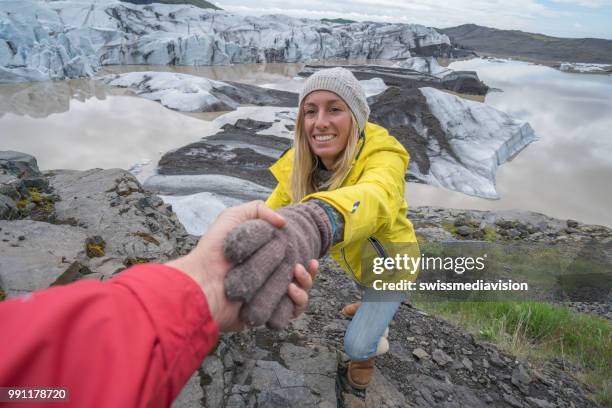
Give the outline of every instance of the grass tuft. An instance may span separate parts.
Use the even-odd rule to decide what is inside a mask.
[[[427,311],[445,318],[450,321],[485,339],[493,342],[506,351],[529,359],[540,360],[559,358],[576,366],[582,371],[576,376],[595,390],[594,398],[600,403],[606,406],[612,406],[612,323],[605,319],[594,316],[577,313],[566,307],[539,302],[428,302],[418,301],[417,305]]]

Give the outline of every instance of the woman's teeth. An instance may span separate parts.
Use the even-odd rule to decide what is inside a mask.
[[[332,139],[335,138],[335,135],[315,135],[314,137],[316,141],[327,141]]]

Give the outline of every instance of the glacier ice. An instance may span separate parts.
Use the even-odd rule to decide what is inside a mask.
[[[228,111],[237,109],[240,105],[249,104],[257,104],[270,105],[275,96],[280,95],[282,91],[261,87],[249,86],[242,84],[231,84],[226,82],[213,80],[193,75],[169,72],[140,71],[108,75],[99,78],[109,85],[119,87],[125,87],[135,90],[138,96],[159,102],[170,109],[186,112]],[[359,81],[368,97],[382,93],[387,87],[381,78],[371,78],[373,79]],[[297,104],[297,94],[294,101],[286,100],[288,107]],[[277,98],[274,103],[282,106],[283,99]],[[269,100],[264,97],[268,94],[272,96]],[[236,87],[242,87],[247,89],[240,89]],[[260,101],[264,103],[256,103]]]
[[[222,11],[198,8],[190,5],[153,3],[148,5],[138,5],[109,0],[36,1],[32,0],[1,0],[0,5],[0,82],[33,81],[91,76],[99,66],[115,64],[180,65],[209,65],[239,63],[294,62],[340,58],[372,58],[393,59],[408,58],[415,50],[435,52],[451,47],[449,37],[422,25],[366,22],[342,24],[277,15],[255,16],[241,16]]]
[[[451,69],[440,66],[437,61],[434,57],[412,57],[401,61],[393,65],[395,67],[410,69],[419,72],[427,74],[441,78],[454,71]]]
[[[429,87],[419,89],[425,97],[432,114],[437,118],[455,155],[460,158],[460,162],[436,148],[436,143],[430,143],[428,154],[431,163],[429,173],[425,175],[419,174],[418,166],[411,166],[410,170],[416,177],[429,184],[441,186],[470,195],[493,199],[499,198],[495,186],[495,174],[497,167],[515,155],[537,138],[531,126],[525,121],[520,120],[483,103],[472,101]]]

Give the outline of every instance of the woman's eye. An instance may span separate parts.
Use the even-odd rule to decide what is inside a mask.
[[[331,108],[331,111],[334,112],[341,112],[342,110],[343,109],[336,107]]]
[[[306,110],[305,113],[306,115],[310,115],[314,114],[314,110]]]

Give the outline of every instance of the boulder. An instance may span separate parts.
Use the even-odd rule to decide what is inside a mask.
[[[150,261],[162,262],[175,257],[186,250],[187,233],[170,208],[158,197],[143,190],[139,182],[128,172],[118,169],[95,169],[86,171],[78,171],[62,170],[53,172],[50,178],[50,184],[59,198],[55,205],[55,214],[58,222],[77,226],[83,229],[89,237],[98,236],[105,242],[103,256],[91,258],[91,269],[104,275],[109,276],[129,265]]]
[[[85,254],[85,241],[87,237],[86,233],[79,228],[67,225],[54,225],[42,222],[27,220],[4,221],[0,219],[0,279],[3,291],[10,297],[24,294],[56,284],[68,283],[91,271],[88,268],[88,260]]]

